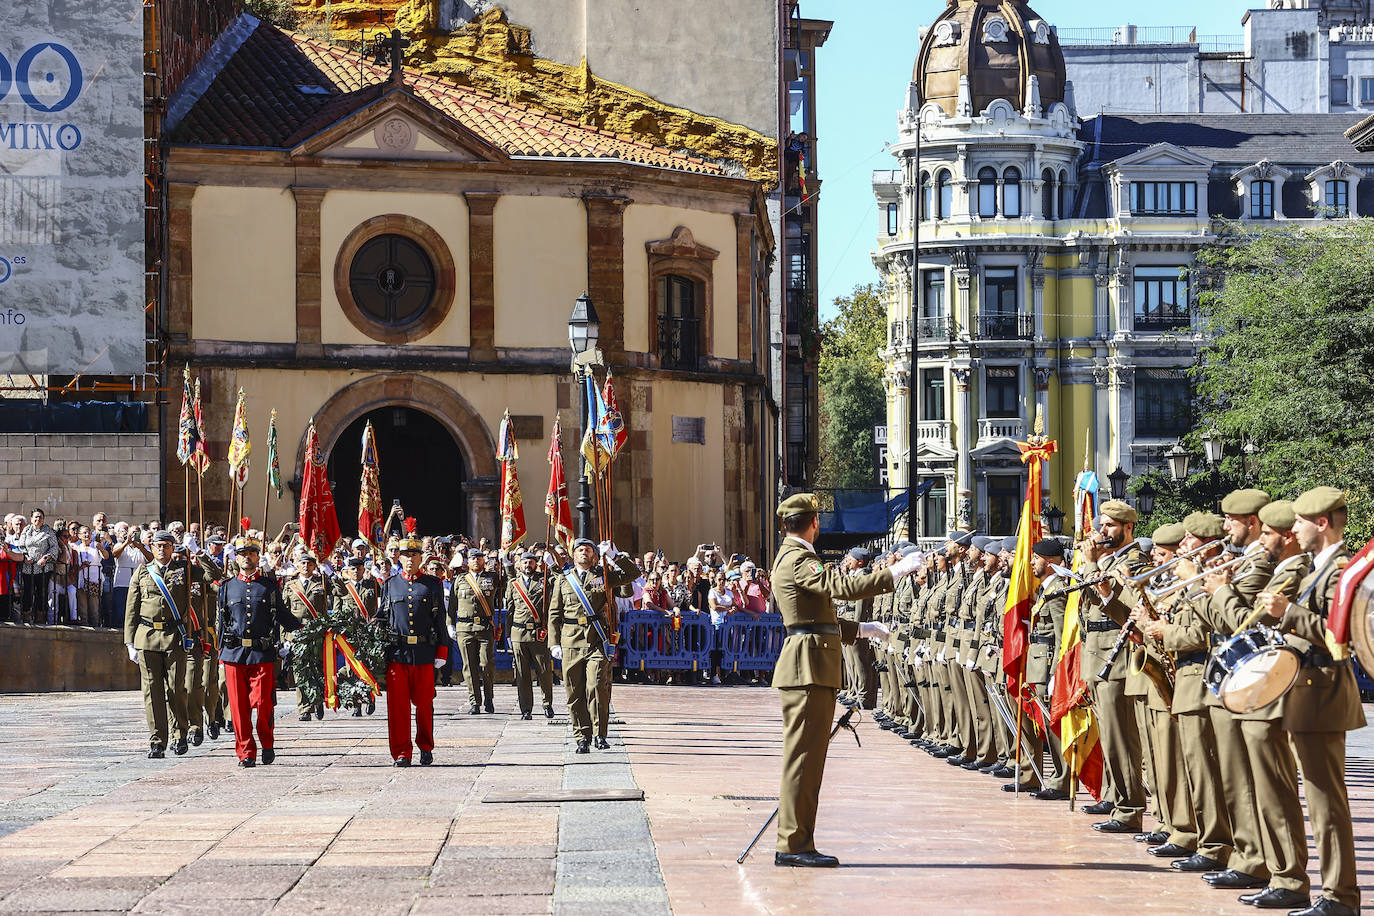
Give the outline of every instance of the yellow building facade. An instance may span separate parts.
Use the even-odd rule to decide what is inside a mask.
[[[272,533],[295,514],[293,499],[262,498],[268,414],[276,409],[283,478],[300,477],[308,423],[316,424],[345,534],[354,531],[362,427],[370,421],[377,433],[384,501],[399,500],[427,533],[497,533],[495,438],[504,412],[513,415],[530,541],[543,539],[548,440],[556,415],[561,417],[565,461],[576,474],[580,393],[569,368],[568,319],[577,297],[588,293],[599,315],[601,354],[610,371],[631,438],[615,467],[615,532],[622,549],[660,548],[677,557],[710,540],[762,556],[769,541],[769,501],[776,490],[776,408],[767,382],[768,274],[773,243],[760,183],[729,165],[583,126],[546,112],[408,70],[386,69],[347,51],[243,17],[207,57],[207,68],[169,110],[169,284],[167,308],[171,360],[201,379],[212,458],[226,450],[236,391],[244,390],[254,453],[244,512]],[[206,479],[206,516],[227,519],[228,474],[219,462]],[[167,488],[172,517],[181,512],[182,487],[173,479]]]

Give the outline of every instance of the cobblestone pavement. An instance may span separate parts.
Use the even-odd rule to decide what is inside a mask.
[[[1231,894],[1208,890],[1195,878],[1171,873],[1128,839],[1098,836],[1067,805],[1012,799],[989,777],[952,770],[872,726],[861,727],[862,749],[842,733],[828,769],[818,833],[821,848],[842,858],[844,869],[822,872],[774,868],[771,830],[742,867],[733,861],[776,803],[780,720],[775,693],[762,688],[617,687],[611,751],[573,756],[564,718],[523,722],[513,715],[514,689],[498,686],[496,716],[458,714],[459,687],[438,693],[436,766],[398,770],[387,766],[384,705],[369,719],[327,714],[324,722],[298,723],[292,693],[279,693],[276,764],[245,771],[234,767],[231,738],[209,741],[183,758],[146,760],[140,698],[132,693],[0,695],[0,912],[277,913],[667,913],[773,913],[1101,913],[1127,907],[1152,913],[1245,913]],[[1368,731],[1352,736],[1350,776],[1363,885],[1374,894],[1374,744]],[[644,789],[645,801],[483,802],[499,793],[633,788]]]

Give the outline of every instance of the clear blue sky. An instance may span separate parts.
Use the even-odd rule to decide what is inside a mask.
[[[877,281],[869,255],[881,226],[870,186],[872,170],[893,167],[895,161],[882,147],[896,135],[896,112],[904,102],[918,44],[918,28],[932,22],[945,7],[945,0],[801,0],[801,14],[809,18],[834,20],[835,26],[826,44],[818,51],[817,156],[823,187],[820,203],[819,294],[823,319],[832,316],[834,298],[850,293],[855,285]],[[1075,0],[1031,0],[1032,9],[1059,28],[1109,27],[1125,24],[1196,27],[1200,34],[1241,34],[1244,10],[1265,7],[1264,0],[1158,0],[1132,7]]]

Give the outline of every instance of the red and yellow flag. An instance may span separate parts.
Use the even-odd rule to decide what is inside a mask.
[[[1074,779],[1088,789],[1095,799],[1101,799],[1103,780],[1103,758],[1096,721],[1088,696],[1088,680],[1082,669],[1082,634],[1079,609],[1082,592],[1078,589],[1068,596],[1058,653],[1054,669],[1054,691],[1051,698],[1050,714],[1052,723],[1058,724],[1063,759]],[[1077,553],[1072,564],[1075,570],[1082,565]]]
[[[502,525],[501,534],[501,550],[508,550],[520,543],[525,538],[527,531],[522,498],[517,475],[516,465],[518,450],[510,416],[507,410],[499,428],[497,457],[501,464],[501,492],[500,513]]]
[[[1030,614],[1039,580],[1034,574],[1031,562],[1032,548],[1041,538],[1041,486],[1043,466],[1056,451],[1056,443],[1037,433],[1028,442],[1017,444],[1028,470],[1026,494],[1019,526],[1011,579],[1009,584],[1003,620],[1002,666],[1007,678],[1008,695],[1016,698],[1035,722],[1041,719],[1031,697],[1027,697],[1024,679],[1026,650],[1029,639]]]
[[[573,523],[562,454],[560,419],[556,414],[547,459],[550,465],[550,481],[545,503],[545,513],[549,518],[554,538],[566,548],[570,547],[573,537]]]
[[[358,535],[370,545],[371,549],[378,550],[382,548],[384,517],[382,511],[382,499],[379,486],[379,459],[374,430],[370,421],[365,426],[362,442],[360,491],[358,514]]]

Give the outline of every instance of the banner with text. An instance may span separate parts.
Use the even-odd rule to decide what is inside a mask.
[[[143,1],[129,0],[72,3],[65,0],[0,0],[0,19],[6,26],[0,38],[0,374],[142,374],[145,361],[143,119]]]

